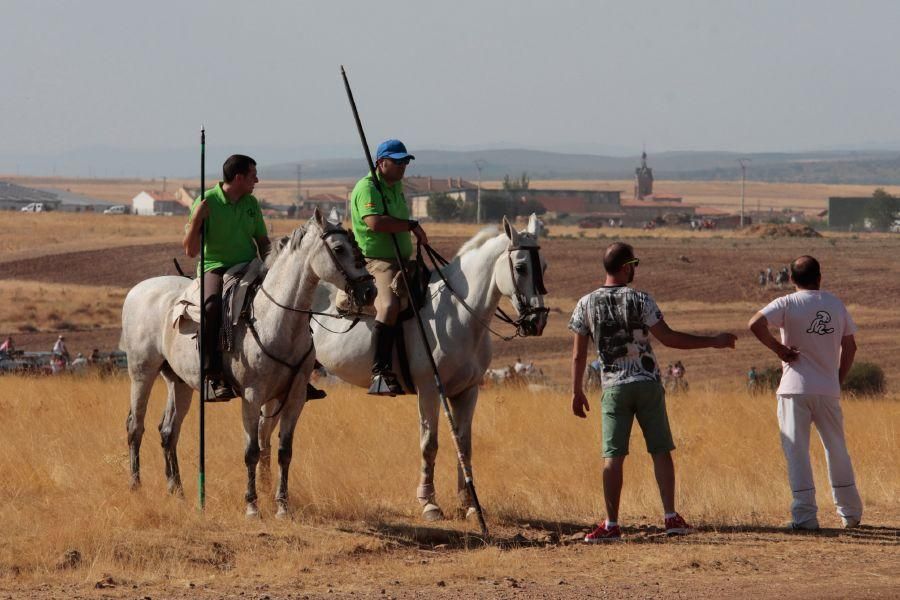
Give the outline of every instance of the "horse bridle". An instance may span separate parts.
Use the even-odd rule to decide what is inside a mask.
[[[357,243],[351,233],[342,228],[324,231],[320,237],[328,251],[329,255],[340,273],[344,276],[345,282],[344,291],[353,303],[352,289],[356,286],[375,279],[372,275],[368,273],[355,277],[351,277],[341,263],[333,249],[327,242],[327,238],[331,235],[342,234],[347,235],[353,253],[356,266],[363,269],[365,268],[365,260]]]
[[[539,254],[540,246],[522,246],[518,245],[507,249],[507,257],[512,281],[515,291],[515,297],[520,306],[517,309],[520,315],[520,321],[526,317],[534,314],[549,313],[549,308],[545,307],[534,307],[529,304],[525,295],[521,290],[517,282],[515,268],[512,259],[512,253],[519,250],[524,250],[528,252],[532,266],[532,281],[536,293],[543,296],[548,293],[545,287],[543,279],[543,272]]]
[[[496,332],[487,324],[478,319],[487,330],[504,341],[509,341],[517,337],[524,337],[526,333],[526,324],[529,317],[550,312],[548,307],[534,307],[529,304],[525,295],[517,283],[515,269],[512,259],[512,253],[519,250],[528,250],[533,267],[532,276],[535,290],[540,296],[548,293],[544,285],[542,268],[539,255],[540,245],[528,246],[515,245],[507,248],[507,262],[509,266],[511,279],[514,287],[514,296],[518,305],[516,309],[520,316],[514,319],[498,306],[495,315],[498,319],[516,328],[516,333],[512,336],[505,336]],[[449,265],[448,261],[429,245],[424,245],[425,250],[442,281],[451,293],[469,313],[478,318],[474,311],[456,291],[445,277],[440,267]]]
[[[344,290],[353,302],[352,289],[354,284],[359,284],[374,279],[372,275],[367,273],[357,277],[352,277],[343,266],[332,248],[327,242],[327,237],[333,234],[344,234],[348,236],[357,264],[362,268],[362,254],[352,235],[342,228],[325,231],[319,236],[338,270],[344,277],[346,282]],[[292,364],[270,353],[262,343],[255,326],[255,318],[252,313],[247,315],[248,327],[255,341],[265,355],[274,361],[294,371],[298,370],[312,351],[313,344],[310,339],[310,347],[297,364]],[[279,303],[264,287],[261,281],[258,287],[259,291],[276,306],[288,311],[313,315],[334,316],[341,316],[304,309],[299,309]],[[351,327],[355,326],[356,320]]]

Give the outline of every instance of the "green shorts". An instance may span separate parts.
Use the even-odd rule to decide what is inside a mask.
[[[641,381],[608,388],[603,392],[601,401],[602,419],[603,456],[608,458],[628,455],[629,442],[633,421],[636,416],[644,436],[648,453],[655,454],[671,451],[675,449],[665,407],[665,393],[661,383],[653,381]]]

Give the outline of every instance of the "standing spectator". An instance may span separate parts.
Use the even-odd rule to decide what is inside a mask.
[[[856,327],[844,304],[835,296],[821,289],[821,272],[819,262],[811,256],[801,256],[791,263],[791,277],[797,292],[776,299],[752,317],[749,326],[754,335],[783,361],[783,375],[777,391],[779,424],[783,449],[787,462],[789,480],[793,496],[791,529],[815,530],[819,528],[814,482],[809,453],[811,423],[815,424],[825,450],[833,498],[844,527],[851,528],[859,525],[863,509],[844,435],[842,411],[840,405],[840,387],[852,365],[856,350],[855,337]],[[769,331],[769,324],[781,329],[781,342],[777,341]]]
[[[625,460],[633,421],[636,416],[644,436],[648,452],[652,455],[655,473],[663,506],[665,527],[668,534],[689,533],[693,529],[675,510],[675,472],[671,452],[675,448],[665,407],[665,393],[660,381],[660,372],[648,338],[651,332],[663,345],[683,349],[706,348],[733,348],[737,337],[725,332],[713,337],[697,336],[672,330],[664,320],[662,313],[650,295],[630,288],[640,261],[629,244],[617,242],[607,247],[603,260],[606,276],[604,286],[579,299],[568,326],[574,333],[572,411],[577,416],[584,419],[590,407],[582,387],[582,380],[585,369],[588,341],[592,340],[602,363],[602,428],[604,464],[603,479],[607,518],[585,537],[585,543],[620,539],[621,532],[617,521]]]
[[[760,287],[766,287],[767,281],[767,277],[764,271],[760,271],[759,273],[758,280]]]
[[[58,338],[53,347],[52,352],[63,359],[65,363],[69,363],[70,356],[65,343],[65,338],[63,335],[59,335]]]
[[[772,283],[774,282],[773,270],[771,266],[768,266],[765,271],[765,274],[767,282]]]
[[[99,363],[100,359],[100,353],[98,348],[93,348],[87,360],[89,365],[95,366]]]
[[[11,336],[7,336],[5,340],[0,347],[0,353],[12,354],[15,350],[13,340]]]

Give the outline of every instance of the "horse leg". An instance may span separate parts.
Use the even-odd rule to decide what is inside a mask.
[[[256,481],[256,470],[260,455],[258,428],[261,405],[251,397],[245,397],[242,403],[242,416],[245,435],[245,464],[247,471],[247,489],[245,494],[246,508],[246,517],[251,518],[259,518],[259,513],[257,500]]]
[[[144,423],[148,400],[157,372],[148,372],[149,369],[140,369],[138,365],[134,365],[133,368],[129,368],[131,380],[130,408],[126,423],[130,455],[131,475],[131,489],[137,489],[140,485],[140,462],[139,457],[142,438],[144,431]]]
[[[292,458],[293,438],[297,422],[305,404],[306,386],[305,380],[302,385],[295,384],[294,388],[301,388],[297,393],[288,395],[286,399],[287,404],[282,411],[279,438],[278,459],[280,475],[275,498],[277,506],[276,518],[285,519],[290,517],[288,497],[288,479],[290,463]],[[301,376],[296,379],[303,379]]]
[[[169,391],[168,402],[159,428],[164,455],[167,481],[169,493],[184,497],[177,456],[177,445],[182,424],[190,407],[193,390],[173,373],[163,370],[163,376],[167,383]]]
[[[438,448],[438,427],[439,401],[436,390],[427,390],[420,388],[418,397],[420,422],[420,447],[422,458],[420,481],[417,491],[417,497],[420,504],[423,508],[423,519],[430,521],[442,520],[445,516],[436,502],[436,494],[434,484],[434,475],[435,461]]]
[[[263,490],[271,490],[271,437],[281,417],[279,408],[284,399],[280,399],[279,401],[272,403],[274,406],[264,405],[261,413],[258,428],[258,437],[260,449],[259,461],[257,471],[258,483]],[[271,417],[266,415],[277,412],[278,414]]]
[[[450,400],[451,408],[459,439],[460,449],[464,459],[471,471],[472,426],[478,395],[478,386],[472,386]],[[465,477],[462,469],[458,464],[457,468],[458,474],[457,493],[462,513],[466,519],[476,514],[473,501],[466,486]]]

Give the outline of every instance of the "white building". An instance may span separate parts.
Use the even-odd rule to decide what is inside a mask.
[[[142,191],[132,199],[132,214],[149,216],[158,215],[185,215],[189,213],[190,205],[184,205],[184,196],[176,197],[175,195],[156,191]]]

